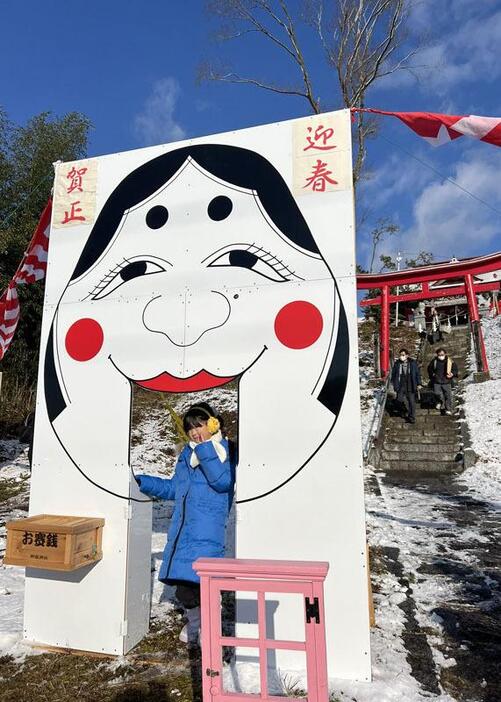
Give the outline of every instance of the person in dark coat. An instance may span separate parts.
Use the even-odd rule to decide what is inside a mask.
[[[411,423],[415,423],[416,394],[421,385],[421,381],[419,368],[415,359],[410,358],[407,349],[404,348],[399,351],[399,358],[395,362],[392,370],[391,381],[399,403],[403,412],[405,409],[407,421]]]
[[[183,426],[189,441],[180,453],[173,477],[168,479],[144,475],[136,475],[140,491],[151,497],[174,501],[174,509],[159,575],[159,581],[176,586],[176,596],[185,609],[188,622],[181,633],[180,640],[186,643],[197,643],[200,624],[200,592],[199,577],[193,569],[193,563],[200,557],[224,557],[226,523],[233,498],[235,478],[234,454],[229,441],[221,434],[222,422],[207,403],[199,403],[188,410],[183,419]]]
[[[436,350],[436,357],[432,360],[428,366],[428,374],[433,391],[437,398],[436,409],[443,410],[444,408],[447,415],[452,415],[452,405],[453,401],[452,394],[452,388],[453,380],[458,377],[458,371],[457,364],[447,354],[445,348],[441,347]]]

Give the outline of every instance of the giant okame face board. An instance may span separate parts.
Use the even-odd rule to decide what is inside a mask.
[[[200,393],[237,381],[238,393],[238,440],[237,501],[247,513],[261,503],[277,513],[277,526],[281,523],[280,508],[290,486],[320,483],[318,463],[313,460],[329,439],[329,460],[361,467],[356,359],[354,234],[349,111],[337,112],[57,166],[44,325],[43,393],[48,424],[70,465],[89,485],[118,499],[138,501],[144,498],[132,487],[129,454],[132,391],[135,387],[167,393]],[[363,507],[360,481],[353,496],[359,536]],[[283,548],[283,558],[306,557],[292,548]],[[344,412],[343,431],[335,435]]]
[[[239,501],[259,499],[280,488],[303,470],[332,430],[343,405],[348,370],[349,344],[345,310],[336,281],[335,259],[323,256],[322,243],[334,249],[341,238],[350,238],[337,255],[340,275],[352,269],[353,252],[343,261],[352,232],[340,232],[336,225],[336,188],[349,189],[349,136],[344,112],[310,124],[308,120],[259,128],[220,137],[134,152],[135,167],[131,167],[131,154],[102,157],[86,168],[85,163],[59,166],[58,183],[66,196],[58,204],[52,247],[57,247],[63,237],[76,236],[75,223],[86,232],[81,251],[57,305],[47,343],[45,366],[45,397],[52,428],[77,470],[98,487],[117,493],[116,471],[88,459],[88,444],[75,427],[86,425],[97,442],[105,444],[129,435],[131,392],[134,385],[151,390],[180,394],[206,390],[239,380],[239,447],[241,471],[250,470],[254,476],[238,494]],[[110,415],[108,423],[93,422],[93,407],[104,399],[128,411]],[[89,228],[79,188],[85,193],[86,180],[95,188],[94,222]],[[292,417],[300,418],[302,441],[282,441],[294,432]],[[69,193],[76,178],[79,186]]]

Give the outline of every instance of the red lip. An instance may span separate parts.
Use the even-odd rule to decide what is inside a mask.
[[[164,372],[153,378],[133,381],[138,385],[149,390],[175,393],[199,391],[210,389],[224,385],[234,380],[238,376],[224,377],[216,376],[204,370],[203,370],[187,378],[179,378],[168,373]]]

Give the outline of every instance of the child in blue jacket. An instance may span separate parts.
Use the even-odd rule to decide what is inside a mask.
[[[190,441],[183,449],[178,459],[173,477],[168,479],[144,475],[136,476],[140,491],[148,496],[174,501],[175,505],[159,575],[159,581],[176,586],[176,596],[186,610],[187,624],[181,632],[180,639],[186,643],[197,643],[200,623],[200,590],[199,579],[191,564],[200,557],[224,557],[224,551],[226,522],[233,498],[235,475],[235,465],[230,444],[221,434],[221,422],[207,403],[199,403],[188,410],[183,419],[184,430]]]

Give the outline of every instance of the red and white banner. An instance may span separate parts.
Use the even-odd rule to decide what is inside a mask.
[[[43,211],[28,248],[21,263],[7,288],[0,298],[0,360],[3,358],[9,347],[16,330],[19,319],[20,310],[16,285],[33,283],[44,278],[46,272],[52,204],[50,198]]]
[[[501,146],[501,117],[489,117],[473,115],[462,116],[425,112],[395,112],[366,108],[352,108],[352,112],[365,112],[395,117],[399,119],[417,134],[435,146],[439,146],[462,136],[469,136],[496,146]]]
[[[44,278],[46,272],[49,237],[50,226],[52,207],[52,202],[50,198],[43,211],[31,241],[24,258],[14,278],[16,283],[32,283]]]
[[[17,288],[13,279],[0,299],[0,360],[4,356],[9,347],[16,330],[20,312],[18,299]]]

